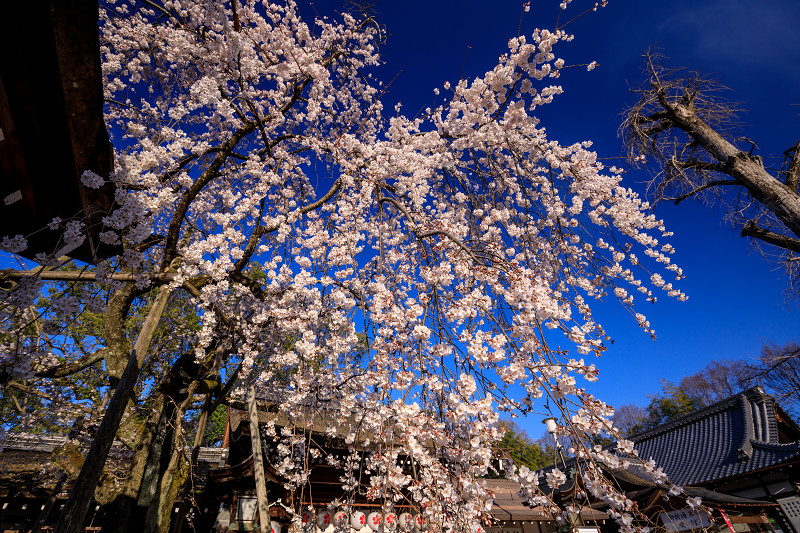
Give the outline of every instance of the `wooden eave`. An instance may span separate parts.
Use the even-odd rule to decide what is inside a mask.
[[[98,236],[102,228],[102,218],[113,208],[114,192],[110,184],[95,190],[84,187],[79,179],[86,169],[107,177],[113,169],[113,152],[103,118],[103,92],[99,45],[98,6],[96,0],[33,0],[26,2],[4,2],[0,12],[0,149],[0,237],[23,235],[30,245],[20,254],[32,260],[37,253],[66,255],[92,263],[119,253],[119,248],[100,244]],[[64,221],[79,220],[86,224],[88,238],[76,249],[66,249],[60,239],[63,230],[50,230],[46,227],[56,216]]]
[[[251,454],[239,464],[209,469],[209,480],[216,483],[238,482],[243,479],[253,479],[253,457]],[[277,473],[268,462],[265,466],[265,475],[267,480],[274,483],[282,484],[287,481]]]

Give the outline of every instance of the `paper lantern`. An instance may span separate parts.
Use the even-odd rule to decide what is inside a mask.
[[[332,517],[330,512],[326,511],[321,511],[317,516],[317,525],[321,530],[325,530],[332,522]]]
[[[338,528],[344,527],[348,521],[348,515],[343,509],[334,513],[334,526]]]
[[[303,530],[308,531],[313,528],[315,523],[314,516],[313,512],[309,510],[306,510],[301,513],[301,523]]]
[[[271,531],[271,533],[281,533],[281,526],[278,522],[272,521],[270,521]]]
[[[367,518],[365,514],[359,511],[356,511],[351,514],[350,521],[351,526],[356,530],[359,530],[367,524]]]
[[[387,513],[384,519],[384,529],[387,531],[395,531],[397,527],[397,516],[393,513]]]
[[[407,513],[402,513],[399,517],[398,521],[400,529],[407,532],[412,530],[414,526],[414,520],[411,514]]]
[[[368,515],[367,520],[367,525],[374,531],[378,531],[381,525],[382,521],[382,517],[380,513],[376,512],[373,512]]]

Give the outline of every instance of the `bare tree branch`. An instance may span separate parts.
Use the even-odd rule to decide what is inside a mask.
[[[800,196],[797,191],[800,174],[800,142],[784,153],[790,160],[787,170],[778,172],[766,168],[755,143],[747,138],[735,135],[737,105],[717,95],[725,87],[695,73],[661,67],[656,54],[648,53],[645,57],[647,81],[643,87],[634,91],[639,99],[628,111],[620,129],[630,163],[637,165],[648,159],[657,161],[650,187],[655,202],[668,199],[677,204],[688,198],[720,201],[727,210],[725,218],[742,228],[741,234],[786,251],[797,252],[800,241]],[[739,194],[726,194],[723,190],[726,185],[740,185]],[[768,220],[773,230],[766,230],[755,225],[755,220]]]
[[[749,221],[743,228],[741,232],[741,236],[746,237],[752,237],[776,246],[799,253],[800,253],[800,239],[793,238],[783,235],[758,227],[753,221]]]
[[[37,377],[54,378],[61,378],[81,371],[103,360],[107,353],[107,348],[102,348],[89,354],[74,362],[64,363],[36,373]]]
[[[715,180],[700,186],[693,190],[678,197],[674,200],[674,204],[677,205],[682,201],[692,196],[701,191],[711,187],[727,185],[742,185],[732,180]]]

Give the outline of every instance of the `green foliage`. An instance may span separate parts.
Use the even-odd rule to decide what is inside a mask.
[[[111,297],[112,287],[64,281],[52,283],[36,302],[26,312],[26,325],[19,330],[18,339],[0,338],[4,342],[26,342],[30,344],[29,351],[42,357],[43,364],[34,365],[30,377],[10,379],[0,375],[0,424],[9,431],[44,433],[66,433],[70,430],[75,419],[84,416],[91,420],[101,408],[109,383],[104,360],[79,371],[58,377],[47,377],[35,374],[49,367],[72,364],[106,347],[106,314],[103,309]],[[136,400],[146,405],[151,388],[159,383],[179,356],[191,349],[200,327],[200,318],[187,295],[177,291],[171,296],[153,337],[150,352],[159,356],[147,357],[135,393]],[[127,338],[134,342],[153,303],[156,290],[135,299],[124,324]],[[82,302],[80,313],[60,313],[52,303],[57,299],[66,297]],[[84,269],[69,261],[58,269],[63,272],[78,272]],[[106,265],[108,271],[117,270],[113,262]],[[90,299],[96,305],[87,305]]]
[[[670,381],[662,380],[661,385],[662,389],[661,393],[649,396],[650,402],[646,409],[647,417],[638,424],[632,426],[628,432],[631,435],[651,429],[682,416],[693,412],[703,407],[702,402],[686,393]]]
[[[524,430],[511,421],[503,421],[501,424],[506,431],[505,435],[498,445],[501,450],[504,457],[511,458],[517,466],[525,465],[532,470],[537,470],[553,463],[554,454],[545,450],[539,442],[532,440]]]
[[[24,377],[4,375],[0,376],[0,423],[7,431],[43,434],[67,434],[76,418],[94,416],[92,408],[100,404],[108,385],[100,364],[91,365],[80,372],[57,378],[47,378],[35,375],[51,367],[71,363],[102,348],[104,314],[98,308],[94,311],[86,308],[76,316],[64,316],[53,307],[53,300],[60,298],[91,299],[100,305],[107,301],[109,288],[90,288],[73,282],[53,283],[24,313],[25,325],[18,329],[14,338],[4,335],[0,341],[17,345],[34,356],[30,374]],[[62,272],[76,272],[80,270],[75,264],[69,262],[59,267]]]
[[[203,446],[216,446],[221,444],[227,420],[227,407],[221,404],[208,418],[203,439]]]

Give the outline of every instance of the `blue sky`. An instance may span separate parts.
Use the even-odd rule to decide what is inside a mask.
[[[611,0],[606,7],[579,19],[568,28],[576,35],[574,42],[561,45],[554,51],[569,64],[600,63],[594,72],[579,67],[562,75],[563,95],[539,115],[551,136],[563,143],[591,139],[601,157],[618,157],[623,150],[616,134],[623,109],[634,101],[628,89],[643,81],[641,54],[654,46],[671,59],[669,63],[711,74],[731,90],[727,96],[749,112],[741,116],[741,133],[756,141],[763,156],[778,155],[800,138],[800,44],[796,31],[800,24],[800,3],[795,0]],[[593,392],[613,405],[647,402],[647,394],[657,392],[661,377],[674,381],[703,367],[709,360],[755,357],[764,341],[783,343],[797,338],[795,324],[800,312],[796,302],[785,303],[786,281],[780,268],[749,249],[748,243],[721,221],[721,214],[686,201],[679,206],[663,204],[655,211],[675,234],[671,243],[678,249],[674,257],[687,276],[680,286],[690,297],[683,303],[663,299],[644,309],[658,336],[653,342],[619,306],[607,303],[596,314],[616,341],[598,363],[602,377]],[[433,88],[447,81],[479,75],[491,68],[517,31],[522,1],[376,0],[374,7],[390,35],[381,52],[386,65],[382,69],[385,83],[399,73],[385,101],[389,110],[399,99],[407,115],[434,104]],[[558,0],[534,0],[522,23],[522,31],[529,35],[534,27],[553,27],[558,10]],[[647,175],[642,171],[628,172],[623,183],[643,193]],[[592,5],[586,1],[574,0],[562,16],[571,18]],[[342,7],[340,1],[314,2],[320,14],[331,14]],[[542,432],[538,419],[522,423],[534,436]]]

